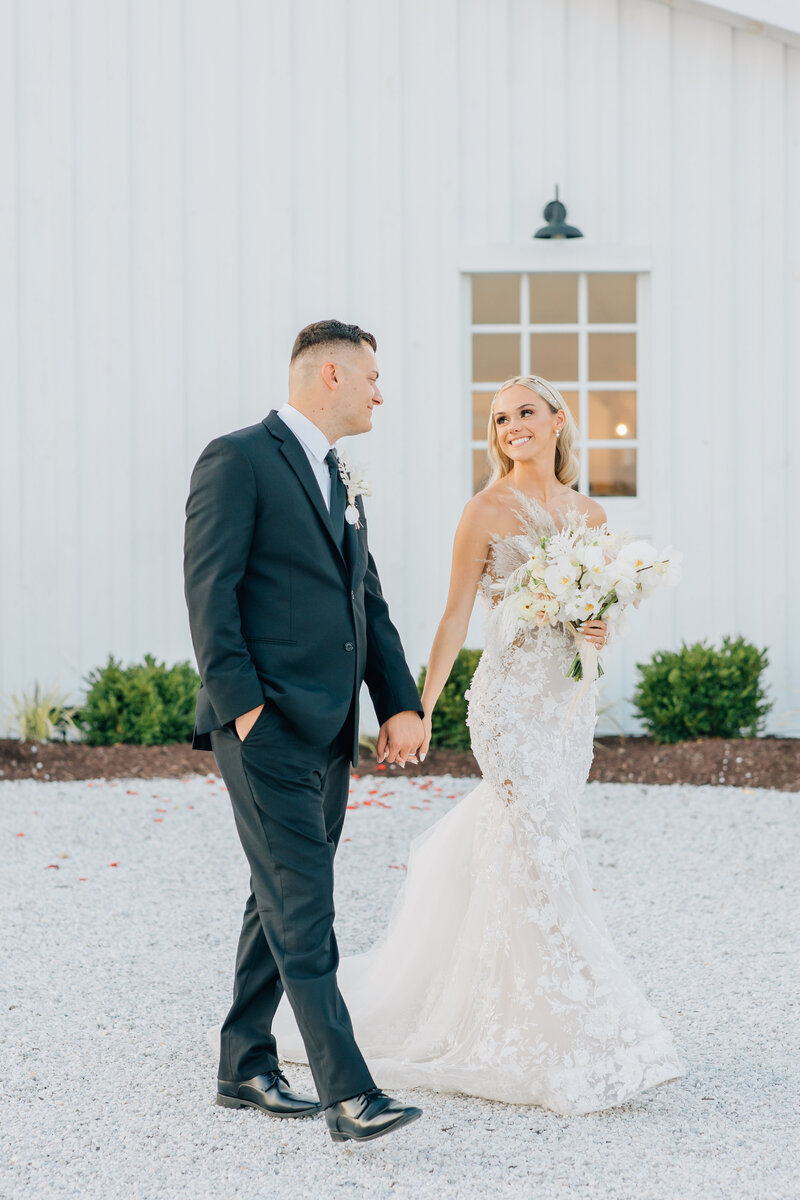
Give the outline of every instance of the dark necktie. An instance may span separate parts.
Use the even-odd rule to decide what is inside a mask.
[[[339,474],[338,463],[338,457],[335,449],[330,449],[324,458],[331,475],[330,510],[331,521],[340,551],[344,552],[346,490]]]

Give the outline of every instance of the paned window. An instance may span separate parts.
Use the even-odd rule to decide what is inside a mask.
[[[473,491],[479,490],[489,477],[486,453],[488,416],[493,394],[504,380],[515,375],[537,374],[557,386],[578,424],[580,467],[579,491],[598,497],[633,497],[637,495],[637,420],[638,398],[637,355],[637,275],[632,273],[535,273],[476,274],[471,276],[471,329],[472,469]]]

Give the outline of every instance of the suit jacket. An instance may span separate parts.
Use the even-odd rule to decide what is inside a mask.
[[[362,527],[346,524],[344,554],[340,551],[326,504],[300,442],[274,411],[260,423],[215,439],[203,451],[193,471],[186,508],[184,566],[185,588],[192,638],[202,683],[196,706],[195,748],[211,749],[209,733],[266,701],[272,701],[303,738],[315,746],[331,743],[355,707],[353,763],[358,759],[358,693],[366,679],[380,723],[401,710],[422,711],[418,692],[406,662],[399,636],[390,619],[368,543],[362,500],[357,498]]]

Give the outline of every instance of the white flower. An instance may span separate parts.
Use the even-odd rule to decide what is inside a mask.
[[[615,560],[617,564],[626,563],[632,565],[638,571],[652,566],[658,555],[657,551],[651,544],[644,540],[637,540],[629,543],[621,549]]]
[[[521,588],[517,594],[517,608],[518,614],[521,620],[533,622],[538,609],[538,605],[532,593],[526,588]]]
[[[345,520],[357,529],[361,527],[360,514],[355,502],[356,497],[360,495],[371,495],[371,487],[364,477],[364,468],[350,465],[346,456],[342,453],[338,457],[338,472],[347,493],[347,506],[345,512]]]
[[[681,564],[683,555],[680,551],[676,551],[669,545],[654,563],[653,568],[654,573],[661,578],[661,582],[673,587],[679,582],[682,574]]]
[[[591,587],[577,592],[564,606],[567,619],[573,621],[579,621],[591,619],[599,608],[601,599],[600,593]]]
[[[537,577],[541,577],[547,564],[547,557],[546,550],[539,544],[529,556],[527,566],[532,575]]]
[[[607,556],[612,555],[619,547],[623,539],[622,534],[605,532],[598,535],[596,543]]]
[[[543,604],[543,609],[544,613],[549,619],[551,624],[555,624],[561,606],[559,600],[555,596],[545,600]]]
[[[589,574],[595,577],[599,577],[603,575],[606,569],[607,564],[605,555],[603,551],[599,546],[594,545],[590,545],[584,548],[583,557],[583,562],[586,569]]]
[[[613,581],[613,589],[616,593],[618,600],[623,604],[627,604],[633,601],[639,591],[638,583],[635,578],[632,578],[623,574],[615,574]]]
[[[338,469],[339,475],[346,489],[348,497],[348,503],[352,505],[356,496],[361,495],[372,496],[371,486],[365,478],[365,467],[351,464],[343,452],[338,455]]]
[[[518,612],[521,619],[535,623],[539,628],[546,624],[555,624],[555,617],[561,607],[558,600],[542,590],[522,587],[518,595]]]
[[[544,576],[545,582],[550,591],[557,596],[561,596],[575,583],[578,573],[578,567],[565,557],[561,557],[555,565],[548,566],[545,570]]]

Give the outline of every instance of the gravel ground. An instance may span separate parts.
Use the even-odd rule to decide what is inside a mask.
[[[321,1120],[277,1121],[252,1110],[226,1110],[213,1105],[215,1068],[205,1034],[225,1013],[247,876],[224,789],[217,778],[187,780],[74,783],[0,782],[0,867],[3,899],[0,1051],[5,1077],[0,1134],[0,1197],[16,1200],[146,1198],[326,1200],[332,1197],[502,1197],[673,1200],[701,1197],[777,1200],[800,1195],[790,1148],[798,1117],[797,961],[791,954],[799,899],[797,794],[729,788],[590,783],[583,803],[583,824],[590,864],[615,940],[675,1035],[688,1075],[609,1112],[567,1119],[540,1109],[407,1091],[425,1109],[422,1121],[396,1135],[363,1147],[331,1144]],[[388,905],[401,882],[408,841],[470,789],[468,779],[357,779],[338,863],[338,932],[343,953],[365,948],[377,933],[369,917],[376,903]],[[307,1088],[309,1072],[293,1066],[291,1082]]]

